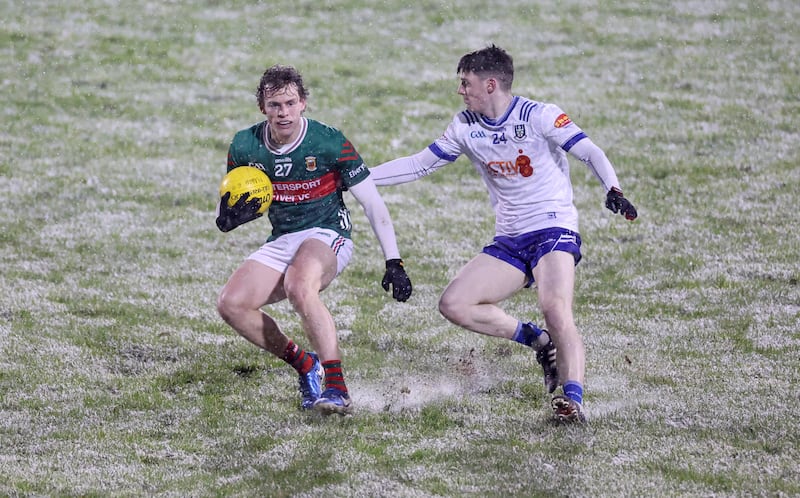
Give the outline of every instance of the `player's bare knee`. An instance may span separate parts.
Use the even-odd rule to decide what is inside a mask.
[[[457,325],[462,326],[464,322],[463,316],[464,314],[463,309],[465,307],[445,294],[441,296],[438,305],[439,312],[449,321]]]
[[[239,312],[241,308],[231,294],[227,292],[224,288],[218,296],[217,303],[217,309],[218,313],[225,322],[230,323],[231,319]]]
[[[318,292],[307,286],[287,283],[284,287],[287,299],[294,309],[299,310],[304,308],[306,303],[318,300]]]
[[[220,316],[224,321],[228,322],[228,318],[230,315],[226,306],[226,303],[223,297],[223,294],[219,294],[216,305],[217,311]]]

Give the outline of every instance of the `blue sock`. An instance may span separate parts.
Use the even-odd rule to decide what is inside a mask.
[[[512,340],[527,346],[531,347],[535,340],[544,332],[534,324],[530,323],[523,324],[522,322],[518,322],[518,325]]]
[[[563,391],[565,396],[582,405],[583,392],[583,388],[580,382],[574,381],[568,381],[563,384]]]

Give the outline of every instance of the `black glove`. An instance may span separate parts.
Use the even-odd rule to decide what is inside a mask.
[[[402,259],[391,259],[386,261],[386,271],[381,283],[384,290],[388,292],[390,283],[393,289],[393,298],[400,302],[406,302],[412,293],[412,285],[410,280],[404,269]]]
[[[231,231],[240,225],[261,217],[263,214],[258,212],[262,204],[261,199],[256,197],[248,200],[249,195],[245,194],[238,198],[232,207],[227,205],[230,198],[230,192],[226,192],[221,198],[219,215],[216,219],[216,224],[220,231],[225,232]]]
[[[622,191],[616,187],[612,187],[607,194],[606,203],[606,207],[614,213],[618,212],[628,220],[635,220],[638,216],[637,211],[633,204],[624,197]]]

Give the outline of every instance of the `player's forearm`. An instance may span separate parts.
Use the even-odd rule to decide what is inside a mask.
[[[440,166],[440,159],[436,156],[427,148],[413,155],[392,160],[370,169],[371,177],[376,185],[381,186],[395,185],[412,181],[427,175],[431,173]],[[447,161],[441,161],[443,164]]]
[[[614,168],[604,152],[588,138],[584,138],[570,149],[570,153],[585,163],[599,181],[603,184],[605,191],[609,191],[613,187],[621,188]]]
[[[376,185],[383,186],[394,185],[409,182],[415,180],[420,177],[415,172],[414,166],[410,156],[392,160],[370,169],[370,176]]]
[[[394,259],[399,259],[400,255],[390,214],[373,181],[369,177],[357,185],[348,188],[350,192],[362,206],[384,254],[385,260]]]

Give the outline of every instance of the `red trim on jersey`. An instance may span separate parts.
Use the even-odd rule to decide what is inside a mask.
[[[280,182],[276,181],[273,182],[274,202],[298,203],[318,199],[334,193],[337,189],[336,173],[332,170],[321,177],[309,180]]]
[[[345,141],[340,152],[341,156],[338,160],[338,162],[348,161],[353,160],[357,160],[359,157],[354,147],[350,141]]]

